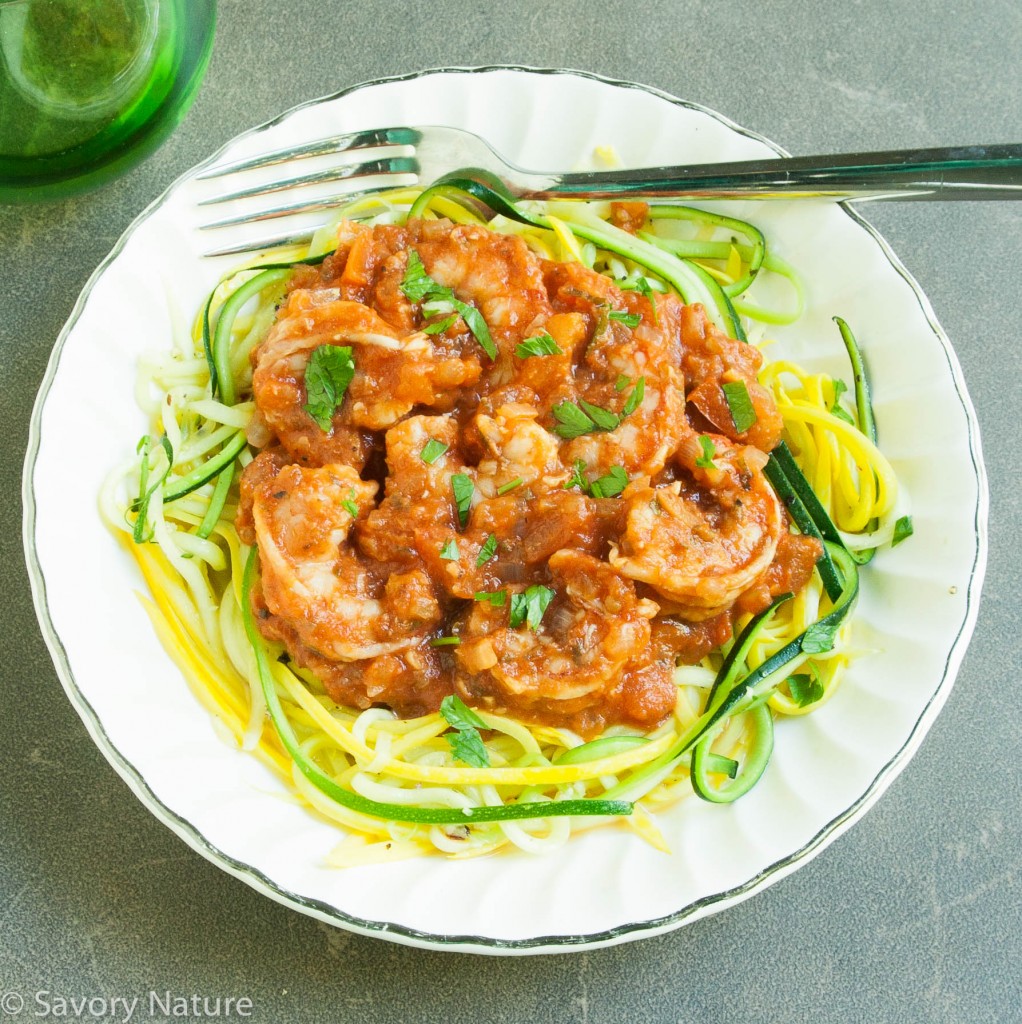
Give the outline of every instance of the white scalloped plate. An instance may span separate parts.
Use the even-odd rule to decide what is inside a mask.
[[[35,408],[24,480],[26,549],[38,615],[62,682],[98,746],[147,807],[200,853],[270,897],[333,924],[408,944],[491,953],[549,952],[610,944],[667,931],[738,902],[805,863],[864,813],[909,760],[947,697],[973,627],[986,558],[986,485],[975,418],[955,356],[921,291],[878,235],[848,209],[815,200],[728,207],[757,221],[777,248],[807,278],[808,310],[800,324],[781,333],[782,351],[812,368],[848,374],[832,315],[847,318],[864,347],[872,374],[881,441],[911,498],[916,531],[912,540],[880,555],[864,574],[857,635],[862,647],[877,652],[856,661],[837,697],[808,718],[779,725],[774,759],[760,785],[736,805],[721,808],[690,799],[660,819],[673,854],[659,853],[625,829],[598,829],[545,858],[514,854],[463,862],[429,859],[337,871],[323,865],[339,834],[284,797],[283,787],[255,759],[225,746],[157,641],[134,592],[142,587],[133,563],[103,528],[88,498],[146,428],[132,396],[137,354],[165,346],[176,313],[189,316],[225,268],[225,261],[204,260],[195,202],[213,187],[192,172],[140,216],[91,278],[58,341]],[[378,82],[306,105],[236,139],[208,163],[367,127],[445,123],[475,130],[524,166],[569,169],[600,145],[612,144],[629,165],[749,158],[780,151],[711,111],[641,87],[572,72],[485,68],[443,70]],[[88,435],[88,459],[70,438]]]

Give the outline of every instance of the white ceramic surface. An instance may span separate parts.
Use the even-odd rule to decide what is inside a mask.
[[[909,760],[947,697],[973,627],[985,564],[987,497],[976,422],[956,358],[920,290],[881,239],[850,210],[820,201],[731,204],[727,211],[757,221],[779,253],[798,267],[807,281],[808,310],[797,326],[776,330],[780,352],[810,367],[850,376],[832,315],[844,316],[862,343],[871,372],[881,442],[910,498],[916,531],[912,540],[879,555],[864,574],[856,637],[872,653],[856,661],[836,697],[811,717],[779,725],[774,759],[759,787],[735,805],[721,808],[692,799],[660,817],[672,854],[659,853],[624,829],[598,829],[546,858],[515,854],[464,862],[429,859],[337,871],[323,865],[339,834],[284,797],[283,787],[253,758],[225,746],[158,642],[135,594],[142,585],[133,563],[104,528],[91,502],[109,468],[129,454],[146,425],[132,398],[137,356],[166,346],[170,330],[192,314],[231,259],[205,260],[197,200],[217,187],[188,174],[134,223],[90,281],[58,341],[35,408],[25,475],[25,544],[39,619],[66,691],[105,756],[154,814],[203,855],[282,903],[355,931],[411,944],[492,953],[551,952],[603,945],[663,932],[727,907],[794,870],[859,818]],[[386,125],[443,123],[474,129],[524,166],[568,169],[586,161],[596,146],[612,144],[627,165],[750,158],[778,150],[719,115],[642,87],[567,72],[490,68],[435,71],[371,84],[297,109],[233,142],[209,162],[234,159],[334,133]],[[75,438],[89,434],[88,459]]]

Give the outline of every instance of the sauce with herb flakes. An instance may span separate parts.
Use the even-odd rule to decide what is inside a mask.
[[[674,666],[696,662],[731,636],[733,615],[759,610],[780,592],[804,588],[820,551],[816,540],[789,533],[787,514],[763,475],[766,454],[781,436],[774,400],[755,380],[762,359],[756,349],[723,336],[697,307],[647,288],[626,290],[581,264],[543,261],[518,238],[474,226],[412,220],[404,227],[342,225],[338,250],[319,267],[296,271],[272,329],[252,357],[257,437],[272,439],[243,474],[238,531],[259,550],[261,582],[253,596],[259,629],[320,678],[334,701],[361,708],[382,704],[407,717],[437,710],[444,696],[456,693],[469,705],[543,724],[568,726],[587,738],[616,722],[649,730],[670,716],[675,703]]]

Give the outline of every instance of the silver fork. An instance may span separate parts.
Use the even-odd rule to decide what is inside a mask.
[[[338,157],[341,163],[308,174],[284,178],[273,177],[200,201],[201,206],[229,203],[246,207],[250,199],[295,189],[317,189],[316,194],[304,200],[252,211],[243,210],[201,227],[215,229],[328,210],[389,186],[428,183],[454,171],[487,183],[487,175],[496,175],[516,199],[739,198],[821,197],[836,200],[895,200],[1022,199],[1022,144],[1009,144],[768,159],[738,162],[587,172],[558,173],[526,170],[508,161],[477,135],[461,129],[433,126],[382,128],[342,135],[213,168],[198,177],[203,180],[236,175],[240,181],[261,169],[312,158]],[[206,253],[211,256],[241,253],[307,240],[314,232],[306,232],[256,240]],[[317,187],[343,183],[343,191],[324,194]]]

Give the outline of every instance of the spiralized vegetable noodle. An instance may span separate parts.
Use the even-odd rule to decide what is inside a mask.
[[[691,792],[717,803],[737,799],[767,770],[777,717],[809,713],[831,697],[846,666],[859,563],[905,528],[893,472],[878,449],[855,337],[840,324],[860,388],[843,400],[844,383],[763,356],[762,322],[791,320],[801,304],[799,280],[753,225],[691,208],[640,204],[522,204],[455,184],[380,194],[346,209],[302,251],[281,252],[227,276],[200,313],[190,347],[145,360],[141,393],[153,401],[153,423],[129,468],[112,475],[102,497],[103,513],[137,560],[149,586],[148,610],[160,638],[204,704],[243,746],[290,779],[301,799],[344,829],[335,864],[434,852],[462,858],[507,847],[546,852],[586,827],[620,821],[664,849],[653,813]],[[792,309],[763,309],[755,298],[757,281],[769,275],[787,283]]]

